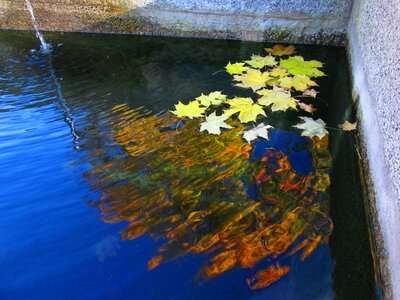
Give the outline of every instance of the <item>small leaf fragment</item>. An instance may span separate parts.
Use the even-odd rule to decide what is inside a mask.
[[[350,122],[346,120],[344,123],[339,125],[338,127],[345,131],[353,131],[357,129],[357,122],[351,123]]]
[[[299,118],[303,120],[303,123],[300,123],[293,126],[294,127],[303,130],[301,135],[311,137],[311,138],[315,136],[321,139],[327,134],[329,134],[325,127],[326,123],[321,119],[315,120],[311,118],[307,117],[301,117]]]
[[[239,112],[239,120],[243,123],[251,122],[252,121],[256,121],[258,115],[266,116],[265,112],[262,107],[258,104],[254,103],[254,101],[250,98],[243,98],[237,97],[226,102],[232,106],[223,112],[227,115],[230,116]]]
[[[266,82],[270,79],[269,74],[266,72],[262,72],[259,70],[253,69],[249,69],[246,74],[240,75],[235,75],[234,77],[234,81],[240,82],[235,84],[235,86],[237,86],[245,88],[250,88],[254,90],[252,91],[255,91],[262,88],[266,86]]]
[[[269,129],[273,128],[273,127],[269,125],[265,125],[264,123],[260,123],[257,127],[254,128],[243,132],[243,138],[250,144],[251,142],[259,137],[269,140],[268,131]]]
[[[295,47],[291,45],[286,47],[283,45],[275,45],[271,48],[264,48],[265,51],[270,54],[277,56],[291,55],[295,53],[296,51]]]
[[[249,67],[245,66],[245,63],[236,63],[232,64],[229,62],[226,66],[225,68],[228,73],[232,75],[238,75],[242,74],[248,70],[249,70]]]
[[[217,116],[215,112],[214,112],[208,116],[206,116],[206,121],[201,123],[200,132],[207,130],[210,134],[215,134],[220,136],[221,132],[220,128],[224,128],[229,129],[234,128],[228,124],[227,125],[224,121],[228,119],[230,117],[226,115]]]
[[[174,114],[179,117],[187,117],[191,119],[197,117],[201,117],[205,111],[207,107],[201,107],[199,102],[195,100],[196,101],[192,101],[185,105],[179,101],[175,106],[175,111],[170,111]]]

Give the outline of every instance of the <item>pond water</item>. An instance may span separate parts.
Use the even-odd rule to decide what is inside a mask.
[[[319,78],[316,118],[323,118],[329,127],[329,138],[318,141],[303,137],[291,127],[298,118],[294,112],[276,113],[269,119],[276,129],[270,132],[270,139],[256,141],[251,148],[239,135],[240,127],[220,137],[198,133],[196,120],[179,121],[169,112],[179,100],[186,102],[204,93],[220,90],[227,94],[241,94],[227,73],[219,72],[227,63],[247,59],[253,54],[262,54],[266,44],[246,42],[81,34],[46,34],[46,39],[54,47],[50,56],[37,52],[38,42],[32,32],[1,31],[0,36],[0,192],[0,298],[5,299],[328,299],[374,299],[378,295],[367,218],[365,214],[354,133],[337,130],[338,124],[354,117],[344,48],[296,46],[298,52],[307,59],[316,59],[325,63],[323,70],[329,76]]]

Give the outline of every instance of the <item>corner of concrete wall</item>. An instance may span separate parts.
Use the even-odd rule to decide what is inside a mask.
[[[373,0],[355,0],[348,28],[348,47],[352,70],[354,94],[358,101],[359,117],[361,126],[360,133],[364,164],[367,171],[367,183],[369,191],[369,201],[375,238],[381,279],[383,299],[400,299],[400,153],[400,30],[400,2],[396,0],[388,0],[380,3]]]

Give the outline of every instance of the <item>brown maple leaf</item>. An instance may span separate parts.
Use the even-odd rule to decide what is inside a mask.
[[[338,127],[345,131],[353,131],[357,129],[357,122],[353,123],[348,122],[350,121],[345,121],[344,123],[339,125]]]
[[[290,55],[296,52],[296,51],[295,47],[291,45],[286,47],[283,45],[274,45],[273,48],[264,48],[264,50],[272,55],[279,56]]]
[[[315,98],[316,98],[316,97],[319,92],[318,92],[314,89],[309,89],[305,91],[304,91],[303,95],[305,96],[309,96]]]
[[[313,111],[317,111],[316,110],[312,104],[308,104],[301,102],[300,102],[297,104],[301,107],[300,108],[312,114],[315,112]]]

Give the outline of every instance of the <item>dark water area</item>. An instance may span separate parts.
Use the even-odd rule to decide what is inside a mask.
[[[318,143],[299,135],[291,126],[297,121],[297,114],[278,112],[268,119],[276,129],[270,132],[270,140],[257,141],[251,149],[236,133],[226,134],[224,140],[198,132],[195,121],[176,122],[169,112],[179,100],[186,102],[204,93],[220,90],[229,95],[237,95],[243,92],[232,84],[232,77],[221,71],[227,63],[248,59],[253,54],[262,54],[266,43],[82,34],[45,34],[46,40],[54,46],[51,55],[38,53],[39,44],[33,33],[2,31],[0,35],[0,209],[0,299],[348,299],[376,299],[378,290],[367,220],[364,207],[354,134],[336,129],[338,125],[354,117],[345,52],[343,48],[296,45],[297,50],[306,60],[315,59],[325,63],[323,70],[329,76],[318,78],[318,109],[313,118],[322,118],[328,125],[329,140]],[[318,174],[328,180],[312,190],[307,184]],[[257,283],[256,273],[271,281],[267,287],[253,289]],[[253,236],[261,226],[265,227],[260,241]]]

